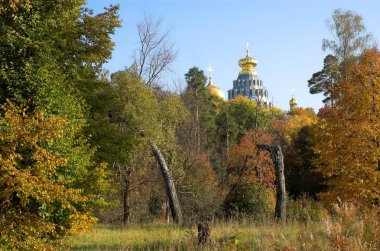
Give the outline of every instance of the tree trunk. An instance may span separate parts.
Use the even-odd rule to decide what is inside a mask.
[[[285,186],[284,165],[283,156],[282,151],[280,145],[277,144],[273,146],[265,144],[257,145],[258,149],[267,150],[270,154],[275,167],[276,179],[276,197],[275,216],[276,220],[281,221],[286,221],[286,190]]]
[[[130,177],[132,170],[127,166],[122,166],[119,164],[117,164],[118,171],[121,184],[122,184],[122,194],[123,204],[122,202],[123,208],[123,212],[122,216],[123,224],[127,224],[129,219],[130,213],[129,199]]]
[[[129,216],[130,214],[129,209],[129,184],[130,186],[129,177],[129,173],[127,174],[125,174],[124,179],[123,197],[123,224],[127,224],[128,222]]]
[[[155,157],[159,164],[160,168],[160,170],[164,178],[169,204],[174,222],[179,223],[177,224],[182,224],[183,220],[182,212],[180,206],[177,195],[173,179],[168,168],[165,160],[161,152],[157,146],[152,142],[151,141],[149,142],[152,148]]]
[[[198,223],[198,244],[201,245],[205,245],[208,241],[210,237],[210,228],[208,223],[206,222],[202,222]]]

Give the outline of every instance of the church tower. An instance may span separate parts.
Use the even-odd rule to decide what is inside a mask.
[[[293,95],[291,99],[289,102],[290,107],[290,111],[293,112],[297,109],[297,102],[295,98],[294,97]]]
[[[233,88],[230,90],[228,90],[228,100],[234,99],[238,96],[245,96],[252,100],[256,102],[260,102],[261,104],[268,105],[268,93],[267,89],[263,85],[263,81],[259,79],[254,69],[257,64],[257,60],[249,55],[248,42],[247,45],[247,52],[246,57],[239,60],[238,64],[242,69],[239,74],[237,79],[233,81]]]

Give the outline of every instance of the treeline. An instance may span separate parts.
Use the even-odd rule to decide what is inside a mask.
[[[114,44],[110,37],[120,25],[117,6],[110,6],[102,13],[94,15],[81,0],[8,0],[0,4],[0,85],[1,101],[0,136],[0,248],[14,250],[37,250],[52,249],[62,237],[84,231],[96,222],[113,223],[145,222],[154,220],[169,221],[172,214],[177,222],[193,223],[217,217],[221,219],[247,217],[253,220],[261,220],[274,217],[276,176],[270,154],[258,148],[258,144],[280,144],[284,154],[286,185],[290,199],[305,195],[328,202],[337,199],[369,205],[378,205],[380,188],[379,165],[379,97],[380,52],[374,48],[368,51],[369,41],[360,17],[351,12],[335,11],[331,27],[337,39],[323,43],[334,54],[326,57],[324,68],[308,81],[312,93],[325,92],[327,106],[316,115],[312,109],[295,108],[287,112],[239,97],[227,102],[211,95],[206,86],[207,80],[202,70],[194,66],[185,74],[186,87],[179,94],[162,89],[160,77],[175,59],[176,51],[170,41],[169,33],[160,30],[161,21],[149,15],[137,26],[140,44],[134,57],[134,64],[121,71],[110,74],[101,66],[110,58]],[[173,214],[176,206],[181,209],[181,216]]]

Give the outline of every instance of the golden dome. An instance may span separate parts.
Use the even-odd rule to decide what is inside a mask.
[[[290,106],[297,106],[297,102],[293,96],[289,102]]]
[[[238,63],[242,70],[239,74],[239,75],[244,74],[256,74],[254,70],[254,66],[255,68],[257,64],[257,60],[254,58],[249,56],[249,51],[247,48],[247,53],[246,57],[239,60]]]
[[[209,78],[209,82],[207,86],[206,86],[209,91],[211,95],[215,96],[224,100],[224,94],[218,87],[214,86],[212,82],[211,77]]]

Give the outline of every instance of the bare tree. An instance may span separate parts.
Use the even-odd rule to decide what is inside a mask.
[[[139,77],[150,87],[155,85],[160,75],[164,72],[170,70],[170,64],[175,60],[177,53],[173,43],[170,40],[170,30],[161,31],[162,19],[160,18],[156,18],[152,15],[148,13],[144,13],[144,20],[137,25],[137,29],[139,38],[139,47],[134,54],[134,63],[136,66]]]
[[[336,9],[334,13],[331,18],[328,22],[328,27],[333,38],[333,40],[323,39],[322,45],[322,49],[325,50],[330,49],[339,62],[343,62],[352,57],[358,55],[365,49],[374,45],[375,44],[373,38],[372,34],[366,32],[366,29],[363,23],[363,17],[351,11],[344,11],[340,9]]]

